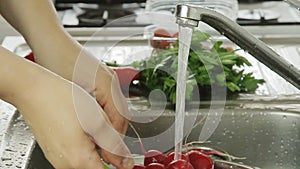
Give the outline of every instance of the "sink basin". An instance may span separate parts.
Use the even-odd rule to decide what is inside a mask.
[[[234,156],[245,157],[245,159],[236,161],[251,166],[266,169],[277,169],[281,168],[288,169],[297,169],[300,165],[300,153],[299,149],[300,145],[300,115],[299,110],[300,106],[292,102],[280,106],[279,102],[273,101],[269,102],[270,104],[260,103],[263,102],[259,99],[250,103],[249,100],[240,101],[232,103],[228,103],[222,116],[220,123],[209,139],[203,145],[217,149],[223,150]],[[167,110],[159,118],[149,123],[132,123],[134,127],[143,139],[155,136],[163,132],[173,124],[174,120],[174,112]],[[37,143],[33,148],[27,162],[28,166],[27,169],[53,169],[47,161]],[[172,145],[174,141],[171,137],[169,140],[161,140],[157,139],[151,142],[144,142],[146,149],[156,149],[166,151],[161,149],[161,145],[167,144]],[[199,124],[192,131],[188,138],[188,142],[197,141],[204,123]],[[197,115],[196,110],[189,110],[187,116],[189,117],[201,119],[202,117],[207,115],[208,109],[202,107]],[[137,154],[141,154],[139,143],[130,139],[125,139],[132,153]],[[138,115],[132,118],[143,121],[150,118],[153,118],[154,114],[148,112],[148,114]],[[135,133],[129,128],[126,136],[136,137]],[[282,99],[280,102],[284,102]]]

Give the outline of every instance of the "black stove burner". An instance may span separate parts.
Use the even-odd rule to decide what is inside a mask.
[[[240,10],[238,13],[238,17],[237,21],[239,24],[246,25],[251,25],[255,24],[258,25],[262,25],[278,23],[278,19],[280,16],[280,14],[276,12],[268,10],[262,9],[254,9],[250,10]]]
[[[120,25],[124,24],[129,21],[130,22],[135,22],[135,17],[134,12],[124,9],[116,8],[107,7],[109,8],[104,8],[85,10],[87,11],[77,17],[79,21],[79,25],[86,26],[103,26],[112,21],[115,21],[111,24],[117,24],[115,25],[122,24]]]

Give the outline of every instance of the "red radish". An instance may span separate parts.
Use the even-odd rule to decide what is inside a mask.
[[[133,130],[134,132],[137,136],[138,137],[141,149],[141,150],[145,157],[144,160],[144,165],[146,166],[150,164],[151,163],[157,163],[164,164],[164,161],[166,157],[163,153],[157,150],[149,150],[148,152],[146,151],[141,139],[140,135],[138,133],[134,127],[130,122],[129,125]]]
[[[135,164],[133,168],[134,169],[145,169],[146,167],[142,165]]]
[[[133,80],[137,80],[139,76],[139,72],[136,69],[128,67],[113,67],[112,69],[115,71],[118,77],[120,85],[122,86],[129,85],[132,81]],[[35,62],[35,58],[33,53],[32,52],[25,56],[25,58],[33,62]]]
[[[128,67],[117,67],[119,68],[114,67],[113,69],[116,73],[118,77],[120,85],[122,86],[126,86],[130,84],[133,80],[137,80],[139,76],[139,72],[136,69]]]
[[[226,52],[232,52],[233,50],[233,48],[231,47],[226,47],[224,48],[228,51]]]
[[[159,37],[172,37],[170,33],[165,29],[161,28],[156,28],[158,29],[154,30],[154,36]]]
[[[146,152],[144,160],[144,165],[147,166],[152,163],[157,163],[164,164],[164,162],[166,158],[166,157],[162,152],[155,150],[148,150],[150,151]]]
[[[189,162],[182,159],[177,160],[173,161],[165,168],[168,169],[194,169],[193,166]]]
[[[171,43],[167,40],[151,40],[150,43],[151,41],[151,46],[155,48],[157,48],[166,49],[170,44]],[[155,30],[154,33],[154,37],[172,38],[170,37],[172,37],[170,33],[166,30],[162,28],[159,28]]]
[[[146,169],[165,169],[164,165],[159,163],[153,163],[149,164],[149,165],[144,168]]]
[[[202,153],[196,150],[191,150],[187,153],[191,164],[193,165],[194,169],[212,169],[213,167],[213,162],[209,156]]]
[[[164,162],[165,167],[166,166],[169,165],[173,160],[174,162],[175,152],[170,152],[167,156]],[[186,160],[184,161],[188,161],[188,159],[186,155],[185,154],[181,154],[181,159]]]
[[[179,36],[179,32],[177,32],[173,34],[173,35],[171,36],[175,38]]]
[[[35,59],[33,53],[32,52],[30,53],[29,54],[25,56],[25,58],[33,62],[35,62]]]
[[[206,155],[213,155],[226,156],[230,156],[222,152],[212,149],[197,147],[199,148],[194,148],[190,150],[193,150],[198,151]]]
[[[151,40],[150,42],[152,47],[155,48],[166,49],[168,46],[169,48],[170,42],[166,40]]]

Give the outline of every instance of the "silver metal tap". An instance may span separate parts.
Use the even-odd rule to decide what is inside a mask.
[[[300,0],[283,0],[291,6],[295,8],[300,11]]]
[[[211,9],[206,8],[194,5],[178,4],[176,7],[175,15],[177,18],[176,22],[180,25],[188,26],[192,26],[196,27],[200,21],[204,22],[220,32],[223,35],[239,46],[246,51],[247,51],[257,59],[296,87],[300,90],[300,71],[286,60],[275,52],[270,48],[266,44],[255,37],[235,22],[231,20],[225,16]]]

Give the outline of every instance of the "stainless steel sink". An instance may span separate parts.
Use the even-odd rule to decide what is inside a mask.
[[[300,145],[300,107],[297,100],[291,101],[279,100],[277,99],[265,102],[266,98],[257,98],[249,103],[249,98],[232,102],[228,102],[221,121],[213,135],[203,145],[218,149],[223,150],[234,156],[245,157],[245,159],[236,161],[247,165],[264,169],[299,169],[300,163],[300,153],[299,149]],[[132,123],[142,138],[146,138],[154,136],[164,131],[174,123],[174,113],[170,110],[166,110],[160,118],[150,123],[145,124],[139,123]],[[47,161],[38,145],[35,144],[29,154],[27,164],[27,169],[52,169],[51,165]],[[203,126],[202,122],[201,124],[194,128],[188,138],[188,142],[198,140],[199,134]],[[202,107],[197,115],[194,110],[190,110],[187,116],[199,119],[207,115],[208,109]],[[141,154],[139,143],[126,140],[127,144],[133,153],[137,154]],[[163,140],[157,140],[153,142],[145,145],[146,149],[157,149]],[[132,117],[135,119],[144,120],[153,117],[153,114],[148,114],[144,115]],[[128,129],[127,136],[136,137],[132,129]],[[146,102],[136,101],[137,105],[145,104]],[[164,140],[164,142],[174,143],[171,137],[170,140]]]

